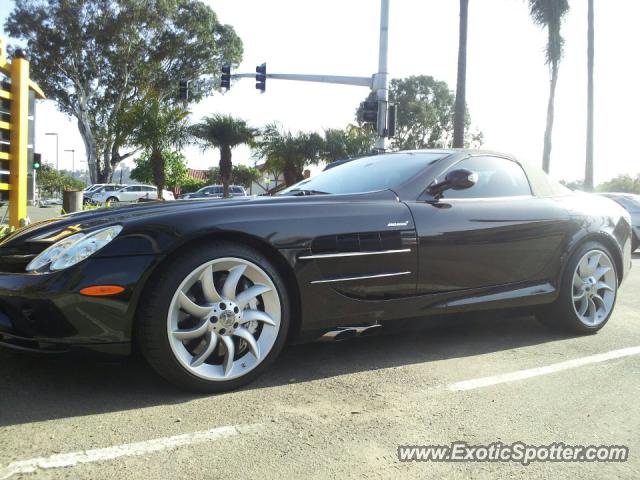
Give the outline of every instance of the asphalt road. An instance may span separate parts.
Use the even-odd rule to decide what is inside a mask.
[[[550,332],[531,318],[485,318],[454,323],[417,332],[389,334],[335,344],[316,344],[288,347],[271,372],[243,390],[215,396],[197,396],[177,391],[151,372],[140,359],[120,364],[46,357],[41,359],[0,350],[0,478],[19,478],[35,464],[36,478],[110,479],[129,478],[412,478],[640,478],[640,354],[603,361],[594,355],[640,345],[640,255],[636,254],[634,269],[620,291],[617,307],[608,325],[598,335],[575,337]],[[460,440],[475,444],[524,442],[529,444],[628,445],[630,458],[625,463],[536,463],[526,466],[515,463],[408,463],[397,460],[397,445],[447,444]],[[458,382],[545,366],[587,357],[600,361],[552,373],[461,391],[452,388]]]

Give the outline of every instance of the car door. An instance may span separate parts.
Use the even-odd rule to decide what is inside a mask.
[[[471,156],[451,166],[438,177],[441,182],[448,171],[463,168],[479,174],[475,185],[465,190],[446,190],[439,201],[421,198],[409,205],[414,215],[419,244],[419,267],[418,292],[431,293],[535,281],[550,278],[549,272],[556,264],[565,232],[567,215],[552,199],[534,197],[524,170],[518,163],[510,159],[494,156]]]
[[[157,189],[154,187],[147,186],[143,186],[142,188],[141,186],[141,194],[138,198],[153,199],[157,199]]]
[[[119,196],[121,202],[129,202],[136,201],[138,197],[140,190],[140,186],[131,186],[127,187],[120,192],[118,196]]]

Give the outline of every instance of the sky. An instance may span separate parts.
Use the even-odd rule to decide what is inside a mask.
[[[470,0],[469,13],[467,80],[467,101],[473,128],[484,132],[484,148],[506,152],[540,166],[549,84],[548,68],[544,63],[545,32],[531,22],[526,0]],[[217,12],[220,22],[232,25],[244,43],[244,59],[237,72],[254,72],[257,64],[267,62],[267,73],[295,73],[370,76],[377,70],[380,0],[268,0],[204,0]],[[635,87],[640,73],[640,55],[633,51],[634,43],[630,40],[640,14],[640,3],[636,0],[595,0],[595,179],[598,184],[620,174],[640,174],[640,155],[629,145],[637,132],[636,116],[640,106],[640,90]],[[191,108],[193,121],[214,113],[226,113],[242,118],[257,127],[276,120],[290,130],[320,130],[331,127],[341,128],[354,121],[355,109],[368,93],[367,88],[268,79],[266,93],[258,93],[251,78],[236,81],[229,92],[209,97]],[[389,49],[388,67],[391,78],[425,74],[447,82],[452,90],[456,90],[459,2],[455,0],[390,0]],[[586,76],[587,0],[570,0],[570,11],[561,29],[566,42],[557,88],[551,169],[552,177],[571,181],[584,178],[586,117]],[[63,150],[75,149],[76,168],[86,168],[84,147],[74,121],[57,112],[53,101],[40,102],[37,112],[36,150],[42,152],[44,160],[55,164],[56,153],[55,138],[44,133],[59,133],[59,167],[70,169],[72,154]],[[185,150],[191,168],[208,168],[218,163],[218,151],[193,148]],[[252,165],[255,161],[247,147],[234,151],[234,162]],[[13,6],[12,0],[0,2],[0,20],[2,24]]]

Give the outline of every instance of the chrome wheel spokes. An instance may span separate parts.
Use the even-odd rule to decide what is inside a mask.
[[[278,294],[272,279],[258,266],[241,258],[221,258],[202,265],[189,274],[175,294],[172,300],[168,317],[168,334],[172,350],[182,365],[195,375],[210,380],[229,380],[245,374],[257,366],[272,349],[280,327],[281,308]]]
[[[614,267],[611,260],[607,254],[599,250],[591,250],[585,254],[578,263],[573,277],[572,294],[574,309],[580,320],[587,326],[597,326],[607,318],[613,307],[617,286],[617,279]]]

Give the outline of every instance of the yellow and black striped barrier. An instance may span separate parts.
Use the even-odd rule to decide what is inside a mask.
[[[36,98],[44,99],[45,95],[37,85],[30,80],[29,69],[29,62],[21,51],[17,50],[11,62],[7,61],[6,54],[6,47],[2,39],[0,41],[0,194],[4,200],[8,191],[9,209],[9,224],[15,227],[21,226],[27,217],[27,182],[30,128],[29,117],[30,91],[34,92]]]

